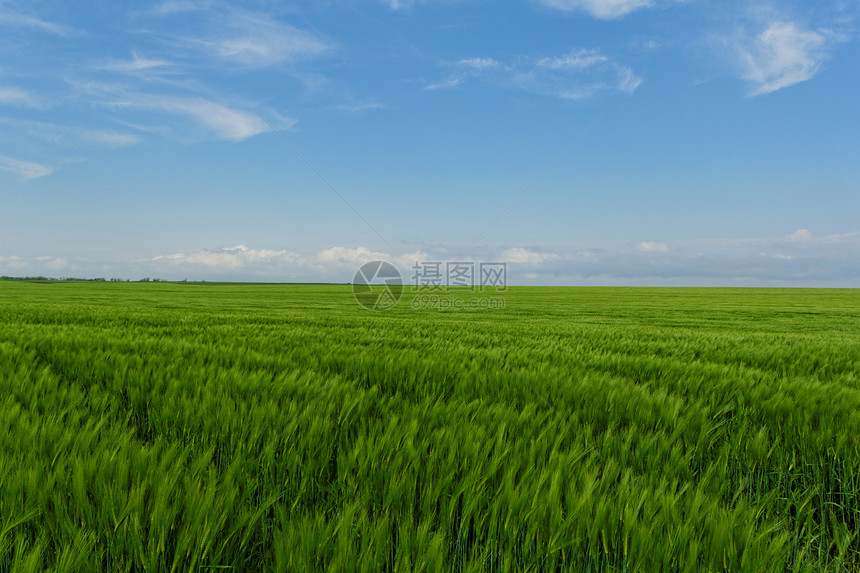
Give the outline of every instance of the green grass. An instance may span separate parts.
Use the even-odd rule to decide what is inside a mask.
[[[387,313],[373,313],[358,307],[348,286],[0,282],[0,571],[353,571],[860,571],[860,292],[848,290],[563,288],[514,288],[485,296],[504,297],[504,308],[412,309],[410,293]]]

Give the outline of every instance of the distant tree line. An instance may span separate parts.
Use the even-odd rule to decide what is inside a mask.
[[[0,280],[13,281],[45,281],[56,280],[58,279],[47,277],[42,276],[28,277],[17,277],[7,276],[3,275],[5,276],[0,276]]]
[[[19,281],[43,281],[66,282],[105,282],[106,278],[91,278],[69,277],[63,277],[59,278],[42,276],[24,277],[0,276],[0,280]]]
[[[22,277],[8,276],[2,275],[0,280],[7,281],[51,282],[106,282],[109,280],[101,277],[95,278],[63,277],[59,278],[40,276],[26,276]],[[146,277],[134,282],[169,282],[164,279],[158,278],[152,278]],[[110,278],[109,282],[133,282],[129,279],[114,278]]]

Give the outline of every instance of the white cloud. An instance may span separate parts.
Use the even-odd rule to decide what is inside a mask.
[[[30,276],[34,275],[47,274],[48,271],[56,271],[64,269],[69,266],[68,258],[52,256],[22,257],[22,256],[13,255],[11,256],[0,256],[0,274],[5,274],[10,272],[20,275],[26,275]]]
[[[662,253],[670,251],[668,247],[665,243],[655,241],[642,241],[637,244],[637,249],[643,252],[654,253]]]
[[[282,24],[257,20],[259,21],[248,23],[253,32],[247,35],[241,35],[211,43],[214,52],[221,57],[228,58],[249,66],[268,66],[305,56],[313,56],[327,51],[328,46],[310,33]]]
[[[89,102],[111,108],[115,112],[122,109],[137,110],[159,114],[169,114],[183,117],[205,129],[205,134],[193,133],[189,126],[180,122],[153,119],[141,120],[138,116],[133,123],[117,120],[117,122],[138,130],[186,140],[205,139],[216,139],[232,141],[241,141],[269,130],[264,120],[255,113],[243,110],[236,106],[197,96],[156,94],[132,90],[127,84],[94,81],[74,83],[79,92],[86,95]],[[266,110],[265,115],[269,123],[277,129],[289,129],[296,121],[271,110]],[[115,138],[112,144],[122,143],[121,139]],[[132,143],[127,138],[125,144]]]
[[[389,255],[385,253],[372,251],[364,247],[353,248],[345,247],[333,247],[318,253],[317,260],[324,263],[332,263],[337,262],[359,264],[377,260],[390,260]]]
[[[559,259],[559,255],[552,253],[542,253],[521,248],[515,247],[505,250],[501,255],[503,260],[513,263],[520,263],[532,265],[540,265],[546,262],[553,261]]]
[[[51,174],[55,170],[51,167],[32,162],[18,160],[4,156],[0,156],[0,170],[10,172],[18,176],[23,180],[28,180],[43,177]]]
[[[140,57],[134,52],[131,60],[111,60],[102,66],[102,69],[109,71],[124,72],[136,72],[160,67],[169,66],[170,62],[163,60]]]
[[[739,50],[743,78],[753,84],[751,95],[764,95],[810,79],[816,74],[827,55],[829,33],[824,31],[801,30],[793,22],[774,22],[760,34],[750,41],[743,42]]]
[[[632,95],[642,82],[642,78],[636,75],[631,68],[620,64],[596,49],[578,49],[559,56],[550,56],[538,58],[518,58],[508,63],[485,57],[475,57],[460,60],[454,65],[455,69],[446,79],[426,86],[427,90],[452,89],[460,86],[470,79],[477,79],[493,85],[521,90],[564,99],[577,100],[589,98],[601,93],[621,92]]]
[[[277,20],[262,12],[256,12],[221,4],[200,11],[204,19],[200,26],[202,32],[195,36],[175,38],[169,42],[207,55],[234,62],[244,67],[267,67],[285,62],[318,56],[331,50],[332,46],[318,34],[297,28]],[[160,15],[171,16],[175,11],[160,11]]]
[[[83,139],[90,142],[101,144],[116,148],[133,145],[140,142],[140,138],[134,135],[120,133],[112,131],[88,131],[83,134]]]
[[[155,256],[151,260],[155,262],[165,262],[175,265],[208,267],[220,270],[238,270],[250,265],[263,263],[272,264],[289,264],[302,260],[299,255],[285,250],[255,249],[250,249],[244,245],[208,251],[200,251],[187,254],[179,253]]]
[[[27,267],[28,262],[20,256],[13,255],[11,256],[0,256],[0,268],[5,268],[17,270],[22,269]]]
[[[35,259],[40,263],[47,269],[56,271],[68,267],[68,260],[62,257],[44,256],[40,256]]]
[[[204,270],[219,276],[241,273],[272,277],[299,276],[301,280],[347,280],[358,267],[367,262],[378,260],[393,262],[404,273],[418,261],[428,260],[428,255],[420,250],[394,255],[369,249],[363,246],[353,247],[335,246],[315,253],[303,254],[287,250],[255,249],[242,244],[233,247],[159,255],[141,262],[151,267],[146,271],[159,275],[172,269]]]
[[[397,11],[405,10],[417,5],[429,3],[446,4],[452,4],[457,2],[459,0],[435,0],[435,2],[432,0],[382,0],[380,1],[392,10]]]
[[[537,61],[538,66],[546,67],[552,69],[583,69],[608,61],[608,58],[595,49],[580,49],[559,57],[546,57]]]
[[[107,145],[111,147],[123,147],[138,144],[141,140],[139,137],[134,135],[105,131],[99,132],[92,132],[87,136],[90,141]]]
[[[395,255],[372,250],[362,246],[354,247],[335,246],[315,253],[299,253],[287,250],[257,249],[239,245],[234,247],[159,255],[140,262],[143,272],[159,276],[191,272],[201,273],[200,278],[222,277],[229,281],[231,277],[264,277],[277,280],[320,281],[348,281],[362,264],[377,260],[393,262],[405,275],[417,261],[427,260],[427,254],[419,250]]]
[[[367,102],[365,103],[345,103],[332,105],[331,108],[338,111],[348,113],[360,113],[369,112],[386,108],[384,104],[377,102]]]
[[[19,28],[23,27],[35,29],[61,36],[67,36],[73,33],[73,30],[67,26],[48,21],[32,16],[11,11],[8,6],[2,6],[2,11],[0,11],[0,25],[6,25],[12,27]]]
[[[464,75],[453,75],[442,81],[430,84],[425,87],[426,90],[434,90],[451,89],[457,87],[463,83],[465,79]]]
[[[788,235],[788,240],[795,242],[807,241],[811,240],[813,236],[811,232],[807,229],[800,229]]]
[[[458,65],[475,69],[482,69],[499,67],[500,63],[496,60],[492,58],[478,57],[474,57],[472,58],[463,59],[458,62]]]
[[[642,83],[643,79],[635,74],[632,69],[626,66],[620,66],[618,69],[618,80],[617,89],[622,92],[632,95]]]
[[[37,103],[37,99],[30,93],[20,88],[14,87],[0,87],[0,104],[8,104],[30,106],[35,106]]]
[[[128,40],[111,55],[89,60],[74,51],[81,47],[71,43],[65,49],[72,50],[57,68],[35,72],[66,83],[71,89],[38,98],[21,87],[0,85],[0,107],[7,105],[42,107],[49,105],[74,106],[83,110],[94,105],[108,108],[115,125],[92,123],[91,113],[67,113],[79,126],[57,126],[42,122],[12,118],[18,125],[11,134],[0,130],[0,143],[21,141],[41,153],[47,148],[92,144],[120,147],[137,144],[147,133],[125,133],[115,124],[136,125],[136,129],[189,143],[207,140],[242,141],[269,130],[264,121],[253,112],[254,107],[245,99],[221,100],[211,95],[217,91],[207,84],[210,77],[222,77],[226,67],[230,85],[236,86],[236,66],[255,67],[268,66],[317,55],[333,48],[323,36],[281,22],[283,9],[258,5],[247,9],[221,1],[165,1],[154,8],[129,13],[134,29],[126,29]],[[32,16],[11,13],[11,3],[0,0],[0,24],[51,27]],[[23,173],[28,179],[45,174],[48,170],[6,161],[2,169]],[[267,108],[264,116],[276,129],[289,128],[296,122]],[[130,19],[119,19],[115,25],[127,24]],[[0,118],[0,123],[8,125],[7,118]],[[0,36],[7,32],[0,26]]]
[[[566,12],[583,12],[588,14],[595,18],[604,20],[615,19],[640,9],[651,7],[656,3],[652,0],[536,0],[541,4],[550,8]]]
[[[417,263],[426,262],[433,260],[429,254],[420,250],[415,251],[395,256],[389,259],[403,270],[412,269]]]
[[[113,102],[114,106],[137,108],[182,115],[190,118],[206,128],[219,139],[238,141],[243,140],[268,130],[266,124],[257,115],[228,107],[219,103],[199,98],[159,96],[154,96],[139,94],[134,94],[129,96],[124,100]]]
[[[217,103],[200,99],[188,101],[176,99],[177,100],[163,100],[161,104],[162,108],[168,111],[189,115],[208,128],[221,138],[234,141],[240,141],[266,131],[267,127],[259,117],[242,111],[232,109]]]
[[[60,147],[77,150],[82,146],[89,144],[103,145],[116,148],[135,144],[141,140],[138,136],[126,133],[120,133],[110,129],[104,130],[93,129],[29,120],[19,120],[7,118],[0,118],[0,124],[3,128],[0,132],[10,136],[6,140],[0,135],[0,143],[17,141],[38,142],[54,147]]]

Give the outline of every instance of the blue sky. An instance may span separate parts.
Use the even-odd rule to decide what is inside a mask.
[[[853,2],[761,2],[686,0],[380,0],[236,3],[184,0],[151,3],[0,1],[0,274],[208,280],[349,281],[361,262],[388,259],[407,273],[415,261],[508,261],[511,284],[617,285],[860,286],[860,85],[859,6]]]

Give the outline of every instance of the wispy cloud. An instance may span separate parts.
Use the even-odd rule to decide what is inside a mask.
[[[265,123],[255,114],[226,106],[220,103],[197,97],[162,96],[143,94],[126,94],[126,98],[114,100],[108,105],[179,115],[188,118],[204,128],[217,139],[240,141],[261,133],[268,129]]]
[[[580,69],[584,69],[607,62],[609,59],[598,50],[592,49],[581,49],[561,56],[549,57],[542,58],[537,61],[537,65],[543,67],[555,70]]]
[[[832,42],[833,34],[826,30],[802,30],[794,22],[776,21],[755,37],[743,40],[739,49],[739,55],[743,78],[753,85],[751,95],[755,96],[771,93],[778,90],[810,79],[818,72]]]
[[[480,57],[475,57],[471,58],[463,59],[458,62],[458,66],[479,70],[500,67],[501,64],[496,60],[492,58]]]
[[[176,98],[156,98],[153,102],[154,106],[159,107],[168,112],[183,114],[192,117],[199,123],[207,127],[220,138],[235,141],[240,141],[266,131],[266,126],[259,117],[250,113],[230,108],[215,102],[199,99],[188,100]]]
[[[41,31],[60,36],[67,36],[74,33],[73,29],[65,25],[49,21],[20,12],[12,10],[10,6],[4,5],[0,14],[0,26],[7,26],[17,28],[27,28]]]
[[[23,180],[28,180],[43,177],[52,174],[54,169],[51,167],[33,162],[19,160],[4,156],[0,156],[0,170],[12,173]]]
[[[123,110],[135,111],[134,121],[124,123],[136,130],[188,141],[199,139],[212,140],[241,141],[268,130],[267,126],[255,113],[242,109],[242,105],[229,104],[194,95],[166,95],[136,91],[125,82],[110,82],[89,81],[72,83],[79,97],[87,99],[88,104],[110,109],[117,123],[122,123]],[[25,135],[32,141],[37,140],[56,146],[66,146],[77,143],[100,143],[115,147],[137,143],[141,138],[137,135],[118,132],[112,129],[86,128],[60,125],[32,120],[18,120],[0,117],[0,124],[5,124],[20,134]],[[291,127],[296,121],[270,110],[267,114],[280,130]],[[176,122],[175,117],[184,118],[186,122]],[[164,114],[175,116],[172,120],[164,118]],[[142,118],[140,112],[146,112]]]
[[[386,108],[384,104],[376,102],[368,102],[366,103],[346,103],[333,105],[332,108],[338,111],[349,113],[362,113],[375,111]]]
[[[453,74],[441,81],[428,84],[423,89],[430,91],[450,89],[455,88],[463,84],[467,77],[463,74]]]
[[[609,20],[621,17],[641,9],[655,6],[659,3],[654,0],[537,0],[537,2],[547,7],[564,12],[575,13],[586,13],[597,19]],[[663,5],[671,2],[659,2]]]
[[[621,92],[632,95],[643,81],[630,67],[620,64],[597,49],[577,49],[561,55],[536,58],[518,58],[506,63],[489,57],[475,57],[458,60],[448,78],[429,84],[424,89],[435,90],[456,88],[464,84],[470,79],[475,79],[494,85],[522,90],[543,95],[574,100],[585,99],[601,93]]]
[[[17,87],[0,87],[0,104],[30,106],[36,106],[38,103],[38,98],[29,92]]]
[[[209,44],[217,55],[253,67],[274,65],[289,60],[321,54],[329,49],[328,45],[312,34],[287,25],[264,19],[247,16],[243,24],[237,27],[237,35],[212,42]]]
[[[0,133],[0,143],[21,148],[4,147],[0,152],[13,156],[28,154],[50,158],[52,166],[63,162],[61,152],[76,144],[118,147],[133,145],[145,138],[159,136],[187,143],[210,140],[241,142],[268,129],[252,110],[259,104],[236,95],[219,94],[216,84],[227,74],[234,93],[250,93],[235,77],[249,69],[303,61],[333,49],[333,44],[318,33],[284,21],[282,9],[269,5],[235,5],[219,0],[169,0],[148,9],[126,12],[127,17],[113,22],[129,36],[104,52],[113,57],[92,57],[89,48],[77,41],[79,34],[68,28],[44,19],[21,3],[0,0],[0,37],[9,29],[23,29],[22,38],[31,41],[40,37],[33,29],[75,37],[63,40],[56,50],[70,49],[74,58],[57,58],[58,66],[73,59],[75,63],[63,69],[32,70],[32,76],[41,76],[43,89],[37,94],[24,86],[0,85],[0,107],[9,106],[58,109],[72,123],[80,122],[82,126],[54,125],[45,121],[0,117],[0,123],[11,128]],[[27,179],[44,175],[52,168],[24,162],[18,165],[8,160],[2,169],[24,174]],[[291,127],[296,121],[268,108],[265,115],[278,129]],[[134,132],[111,128],[119,125],[133,126]],[[24,70],[14,69],[14,77],[22,77]],[[57,79],[64,83],[61,92],[56,90]]]
[[[55,149],[77,149],[88,144],[92,144],[113,147],[120,147],[135,144],[141,140],[138,136],[109,129],[94,129],[87,127],[60,125],[44,121],[15,119],[0,117],[0,126],[4,127],[0,134],[8,134],[9,139],[5,141],[0,136],[0,143],[27,142],[27,146],[40,147],[47,145]]]
[[[159,59],[153,59],[139,56],[134,52],[130,60],[110,60],[103,65],[102,69],[110,71],[129,73],[163,67],[172,65],[168,61]]]
[[[384,5],[388,6],[391,10],[398,11],[403,11],[418,5],[435,3],[436,4],[452,4],[457,2],[460,0],[380,0]]]
[[[259,68],[315,57],[330,51],[333,45],[317,33],[301,29],[278,20],[263,12],[248,10],[221,3],[193,4],[183,3],[180,7],[172,3],[170,10],[161,10],[156,13],[167,18],[178,12],[197,11],[201,20],[195,28],[199,31],[195,34],[179,35],[168,39],[168,43],[224,61],[229,61],[244,67]]]
[[[93,143],[105,145],[109,147],[124,147],[136,144],[140,142],[140,137],[130,134],[111,131],[88,130],[82,133],[82,138]]]
[[[634,73],[632,69],[626,66],[622,66],[617,70],[618,74],[616,89],[621,92],[631,95],[639,88],[644,80],[642,77]]]

